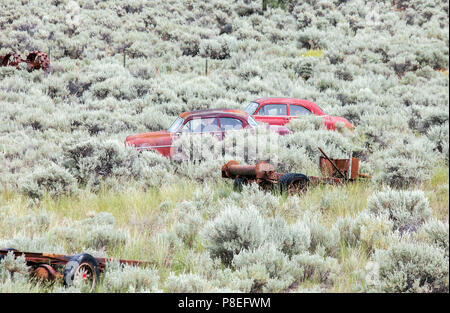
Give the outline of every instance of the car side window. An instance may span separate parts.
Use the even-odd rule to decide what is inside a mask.
[[[303,106],[290,104],[290,114],[291,116],[304,115],[312,114],[311,111],[310,111],[304,107]]]
[[[225,118],[220,118],[220,122],[221,128],[222,131],[237,130],[239,130],[243,128],[243,124],[241,120],[235,118],[223,117]]]
[[[285,104],[268,104],[263,106],[262,106],[258,112],[258,115],[269,116],[283,116],[287,115],[287,105]]]
[[[184,133],[188,133],[195,132],[193,133],[204,132],[215,132],[219,131],[218,126],[217,118],[205,118],[201,119],[197,118],[193,118],[195,119],[190,120],[183,125],[182,132]]]
[[[182,133],[186,133],[193,132],[193,121],[195,120],[188,120],[190,121],[186,122],[182,128]]]
[[[200,132],[215,132],[219,131],[218,127],[218,123],[217,118],[202,118],[201,121],[201,128]],[[194,130],[197,132],[198,132],[198,130]]]

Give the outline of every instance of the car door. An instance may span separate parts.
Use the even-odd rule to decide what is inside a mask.
[[[218,121],[217,117],[203,117],[197,118],[188,119],[180,129],[177,133],[177,137],[187,134],[192,136],[191,145],[197,145],[197,148],[191,150],[199,152],[202,144],[202,135],[208,134],[215,136],[220,140],[222,139],[222,133],[219,128]],[[177,150],[173,149],[175,154],[179,156],[183,154],[182,151]],[[197,157],[192,155],[189,157]],[[187,155],[183,157],[188,157]]]
[[[306,115],[310,115],[313,113],[305,107],[301,105],[297,104],[289,104],[289,120]]]
[[[272,104],[266,104],[261,106],[255,114],[254,117],[257,120],[266,123],[270,125],[283,125],[289,122],[289,117],[287,111],[287,104],[274,103]]]
[[[208,134],[217,137],[220,141],[222,138],[222,133],[219,127],[218,119],[215,117],[202,117],[201,120],[201,128],[200,133],[203,134]]]
[[[238,131],[242,130],[245,126],[242,120],[232,117],[220,117],[220,128],[222,133],[222,137],[225,137],[227,133]]]
[[[181,129],[181,133],[189,133],[197,135],[204,134],[210,134],[216,136],[221,137],[221,132],[219,128],[218,121],[216,117],[204,117],[200,118],[196,118],[190,119],[185,123]]]

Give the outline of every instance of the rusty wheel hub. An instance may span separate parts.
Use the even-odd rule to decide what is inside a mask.
[[[93,290],[96,284],[96,282],[95,269],[88,263],[84,263],[80,264],[75,273],[74,280],[74,285],[81,284],[86,285],[89,287],[89,291]]]

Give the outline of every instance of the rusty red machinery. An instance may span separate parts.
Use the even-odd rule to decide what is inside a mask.
[[[3,66],[13,66],[18,67],[18,64],[23,61],[20,56],[16,53],[9,53],[3,56],[0,56],[0,65]]]
[[[72,286],[74,282],[79,281],[86,283],[90,292],[94,290],[99,280],[100,273],[104,271],[107,262],[114,260],[107,258],[95,258],[89,254],[84,253],[73,255],[65,255],[49,253],[39,253],[18,251],[14,249],[9,248],[5,249],[0,249],[0,261],[9,253],[13,253],[15,258],[24,255],[25,261],[30,273],[36,278],[47,281],[62,280],[65,286]],[[148,265],[148,262],[131,260],[114,259],[121,264],[126,264],[135,266]]]
[[[13,66],[19,69],[20,67],[20,63],[27,63],[27,70],[30,72],[36,70],[41,69],[46,72],[49,70],[50,64],[47,54],[37,50],[31,52],[27,55],[25,59],[21,58],[19,54],[15,53],[16,52],[9,53],[3,56],[0,56],[0,66]]]
[[[234,179],[234,190],[241,190],[242,185],[255,182],[264,189],[269,189],[277,186],[282,193],[285,192],[291,194],[300,192],[306,189],[309,185],[326,184],[339,184],[349,181],[353,181],[359,178],[370,178],[370,176],[359,173],[359,159],[350,156],[349,159],[330,159],[326,153],[319,147],[318,150],[324,155],[319,158],[319,169],[324,176],[320,177],[316,176],[309,176],[299,173],[280,173],[275,171],[275,167],[271,164],[265,161],[261,161],[254,165],[242,165],[235,161],[230,161],[222,166],[222,177],[227,178]]]

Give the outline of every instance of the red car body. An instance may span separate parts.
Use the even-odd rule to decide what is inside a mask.
[[[273,125],[284,125],[290,122],[292,119],[300,117],[302,115],[307,115],[312,114],[320,116],[324,119],[324,123],[327,129],[334,130],[336,129],[336,124],[341,121],[346,127],[353,130],[354,126],[349,121],[344,118],[335,116],[327,115],[322,111],[318,105],[310,101],[301,99],[285,98],[261,98],[253,101],[248,105],[245,111],[249,114],[253,116],[255,120]]]
[[[240,110],[222,109],[211,109],[189,112],[185,112],[181,114],[166,131],[160,131],[137,134],[126,137],[125,145],[133,147],[139,150],[154,150],[167,157],[172,158],[175,152],[173,146],[174,141],[183,133],[188,133],[211,134],[218,137],[221,141],[228,130],[235,130],[253,128],[259,126],[256,122],[250,115],[245,112]],[[282,135],[290,133],[289,129],[283,126],[275,125],[268,128]]]

